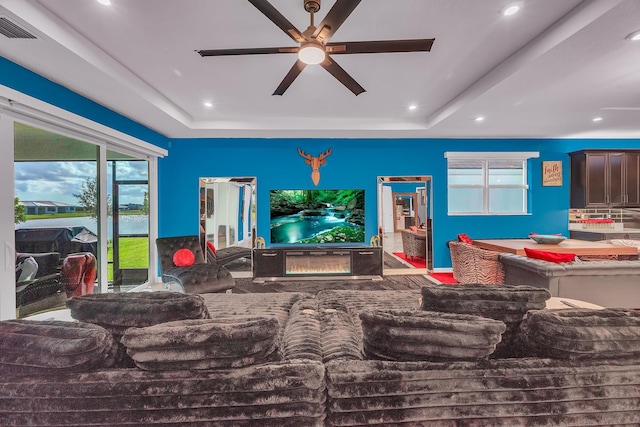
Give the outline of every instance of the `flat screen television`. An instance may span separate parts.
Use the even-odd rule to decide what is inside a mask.
[[[331,244],[365,243],[365,235],[364,190],[360,189],[314,190],[270,190],[270,244]]]

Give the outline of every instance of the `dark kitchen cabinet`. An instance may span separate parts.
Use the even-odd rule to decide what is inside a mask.
[[[585,150],[571,153],[571,175],[570,202],[572,208],[588,208],[631,207],[640,207],[640,151],[620,150]]]
[[[640,206],[640,152],[626,152],[625,157],[625,206]]]

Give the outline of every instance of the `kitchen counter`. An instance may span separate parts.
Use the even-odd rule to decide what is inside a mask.
[[[601,233],[640,233],[640,228],[633,228],[629,227],[617,228],[619,227],[613,228],[583,228],[581,224],[569,224],[569,231],[579,231]]]
[[[640,228],[582,228],[582,224],[569,224],[570,238],[591,241],[608,240],[617,239],[640,240]]]

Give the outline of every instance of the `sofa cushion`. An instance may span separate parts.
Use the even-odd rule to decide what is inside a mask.
[[[632,310],[612,309],[597,310],[589,309],[563,309],[559,310],[536,310],[528,312],[520,326],[521,339],[530,350],[532,355],[537,355],[544,357],[567,359],[599,359],[633,357],[640,357],[640,312]]]
[[[195,261],[195,256],[191,250],[182,248],[176,251],[173,257],[173,262],[175,266],[180,267],[185,267],[193,265]]]
[[[15,270],[16,278],[16,283],[19,283],[33,280],[36,276],[38,271],[38,265],[33,257],[25,257],[22,261],[16,262]]]
[[[164,272],[162,278],[163,282],[178,282],[187,294],[200,294],[216,292],[222,292],[235,286],[235,281],[230,271],[218,263],[207,263],[193,264],[189,268],[179,267],[174,267]]]
[[[560,253],[544,251],[536,250],[528,248],[524,248],[527,257],[556,263],[573,262],[576,256],[577,255],[569,253]]]
[[[133,367],[135,362],[126,354],[126,350],[120,341],[121,337],[129,327],[145,327],[167,322],[188,319],[195,319],[210,318],[203,298],[197,295],[160,291],[158,292],[142,292],[108,293],[84,295],[68,299],[66,303],[72,317],[78,320],[100,325],[112,333],[114,339],[118,344],[118,351],[115,364],[121,367]]]
[[[386,360],[407,361],[470,360],[485,359],[495,350],[497,344],[501,339],[501,335],[507,328],[503,322],[478,316],[427,311],[381,310],[360,312],[360,318],[362,322],[364,352],[370,358]]]
[[[288,427],[323,427],[326,414],[325,370],[323,364],[307,360],[249,366],[237,369],[216,370],[148,372],[137,369],[112,369],[62,376],[0,376],[0,423],[4,426],[124,426],[149,427],[153,426]]]
[[[52,374],[63,372],[76,372],[111,366],[115,357],[116,346],[110,333],[102,327],[82,322],[55,321],[13,320],[0,321],[0,373],[29,373]]]
[[[460,233],[462,234],[458,234],[457,237],[458,241],[464,243],[473,244],[473,240],[465,233]]]
[[[323,353],[321,343],[321,335],[320,314],[318,310],[316,299],[306,299],[296,302],[291,308],[288,320],[283,331],[282,350],[285,360],[304,359],[323,361]]]
[[[500,285],[493,286],[485,285],[431,285],[422,287],[422,309],[426,310],[482,316],[504,322],[506,329],[503,333],[501,342],[497,344],[493,357],[511,357],[522,356],[521,351],[517,338],[517,333],[520,323],[527,311],[545,309],[546,301],[552,295],[545,289],[526,286]]]
[[[526,358],[444,363],[339,360],[326,364],[328,406],[327,426],[504,426],[618,426],[638,423],[637,393],[640,379],[639,361],[609,361],[602,363]]]
[[[274,317],[258,317],[230,316],[225,318],[209,319],[185,320],[164,323],[144,328],[129,328],[120,340],[127,347],[127,352],[140,369],[150,370],[202,369],[225,368],[237,368],[264,362],[277,360],[277,339],[279,328],[278,320]]]
[[[203,299],[199,295],[185,294],[161,291],[159,292],[144,292],[108,293],[85,295],[69,299],[66,304],[74,319],[110,327],[122,333],[129,327],[145,327],[176,320],[209,318]]]

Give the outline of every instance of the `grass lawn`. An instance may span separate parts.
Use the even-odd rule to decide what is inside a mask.
[[[148,258],[149,246],[149,241],[148,237],[130,237],[126,238],[119,238],[120,248],[119,254],[120,262],[120,268],[147,268],[149,262]],[[108,280],[113,281],[113,257],[112,242],[109,240],[108,249]]]
[[[61,213],[41,214],[25,214],[25,219],[28,220],[46,219],[57,218],[80,217],[87,217],[90,215],[86,212],[68,212],[70,213],[59,214]]]

